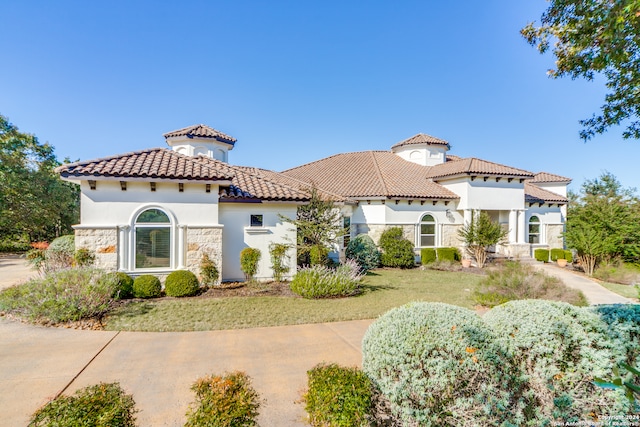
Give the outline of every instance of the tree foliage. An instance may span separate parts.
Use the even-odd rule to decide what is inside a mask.
[[[584,126],[579,135],[585,140],[591,139],[596,134],[602,134],[611,126],[621,124],[624,120],[628,124],[623,134],[624,138],[640,138],[640,94],[637,89],[640,85],[640,0],[550,0],[550,6],[542,15],[540,25],[532,22],[520,31],[528,42],[543,53],[551,48],[556,60],[556,69],[548,71],[550,76],[556,78],[568,76],[573,79],[581,77],[592,80],[596,74],[604,75],[609,92],[605,97],[605,103],[601,108],[600,114],[579,122]]]
[[[466,250],[476,261],[479,268],[483,268],[487,260],[489,248],[494,245],[503,243],[509,231],[503,228],[500,224],[494,223],[486,212],[480,212],[479,216],[474,214],[471,221],[463,226],[458,232],[459,236],[466,246]]]
[[[328,253],[331,249],[345,233],[342,223],[342,213],[332,200],[323,199],[319,194],[316,188],[312,187],[310,190],[311,196],[309,203],[298,208],[296,220],[281,216],[281,219],[296,226],[297,232],[297,241],[298,265],[307,265],[311,264],[311,257],[312,249],[315,254],[322,253]],[[315,257],[319,259],[323,257]]]
[[[40,143],[34,135],[20,132],[17,127],[10,123],[6,117],[0,115],[0,239],[19,238],[26,237],[29,241],[42,240],[51,240],[58,236],[72,232],[71,226],[79,220],[79,190],[76,185],[62,181],[54,170],[60,164],[55,156],[53,147],[47,143]]]
[[[623,188],[619,181],[610,172],[605,172],[597,179],[584,181],[579,194],[573,196],[573,201],[569,206],[565,236],[568,247],[576,250],[578,258],[585,271],[589,276],[593,273],[601,261],[609,261],[613,259],[621,259],[628,262],[640,262],[640,204],[633,188]]]

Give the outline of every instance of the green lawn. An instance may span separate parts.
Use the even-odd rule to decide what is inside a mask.
[[[638,290],[634,286],[630,285],[621,284],[606,282],[599,283],[604,287],[611,291],[620,295],[627,298],[638,299]]]
[[[413,269],[415,270],[375,270],[364,279],[364,291],[360,296],[340,299],[310,300],[291,297],[237,297],[215,298],[158,299],[131,304],[118,310],[106,319],[105,328],[109,330],[148,331],[199,331],[313,323],[375,318],[392,308],[413,301],[438,301],[470,308],[474,305],[470,292],[483,277],[474,274]]]

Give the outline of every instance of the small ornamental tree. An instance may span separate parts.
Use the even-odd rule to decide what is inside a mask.
[[[281,243],[270,243],[269,250],[271,259],[273,275],[273,279],[277,282],[281,282],[286,274],[290,271],[289,262],[290,257],[286,254],[289,248],[289,245]]]
[[[500,224],[494,223],[486,212],[480,212],[480,215],[473,215],[472,220],[461,228],[458,232],[459,236],[466,246],[466,250],[476,261],[479,268],[483,268],[487,260],[489,247],[498,244],[503,244],[508,233],[508,230],[502,228]]]
[[[219,272],[214,261],[213,261],[206,252],[202,256],[200,263],[200,269],[201,281],[204,286],[211,286],[215,285],[218,281],[219,277]]]
[[[261,253],[260,249],[247,247],[242,250],[240,256],[241,269],[245,275],[246,280],[251,281],[255,278],[254,277],[258,270],[258,264],[261,257]]]

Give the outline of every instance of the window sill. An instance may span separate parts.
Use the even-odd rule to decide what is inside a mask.
[[[262,227],[245,227],[245,232],[247,232],[249,234],[266,234],[271,232],[268,228]]]

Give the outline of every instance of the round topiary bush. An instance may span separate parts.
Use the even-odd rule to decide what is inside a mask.
[[[152,275],[142,275],[135,278],[133,284],[133,295],[137,298],[152,298],[161,296],[161,291],[162,289],[160,280],[156,277]]]
[[[199,290],[200,286],[196,275],[190,271],[186,270],[180,270],[172,272],[168,275],[165,281],[165,295],[175,297],[194,296]]]
[[[441,426],[469,425],[486,426],[501,425],[505,422],[510,422],[514,425],[523,425],[524,404],[519,400],[522,384],[518,375],[513,375],[511,361],[496,343],[493,333],[475,313],[467,309],[441,303],[429,303],[419,302],[409,304],[392,310],[383,315],[370,326],[363,339],[363,369],[380,391],[389,401],[392,413],[402,420],[402,425]]]
[[[539,425],[550,425],[554,422],[571,422],[600,417],[604,415],[629,413],[631,405],[620,390],[609,390],[598,387],[593,383],[595,377],[611,378],[616,359],[613,343],[602,320],[593,311],[573,306],[567,303],[539,300],[517,300],[495,307],[483,316],[485,322],[494,330],[500,344],[507,349],[517,365],[526,376],[533,404],[536,409],[534,418]]]
[[[380,238],[379,245],[381,249],[381,255],[380,259],[382,266],[386,267],[401,268],[415,268],[415,263],[414,248],[413,243],[403,237],[403,233],[401,227],[393,227],[384,231]]]
[[[345,251],[345,255],[347,259],[353,259],[360,267],[364,274],[365,273],[370,270],[378,267],[380,263],[380,254],[372,238],[366,234],[360,234],[349,241]]]
[[[114,272],[113,275],[117,284],[117,288],[116,293],[114,296],[119,299],[125,299],[133,297],[133,286],[134,280],[127,274],[123,272]]]

